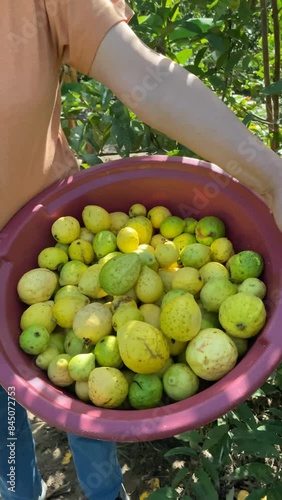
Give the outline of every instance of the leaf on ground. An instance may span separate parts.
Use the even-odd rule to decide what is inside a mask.
[[[221,424],[223,425],[216,426],[209,430],[206,436],[206,438],[203,445],[203,449],[209,449],[213,446],[218,443],[221,438],[226,434],[227,434],[229,429],[229,425],[227,424]]]
[[[230,478],[235,480],[247,478],[252,477],[256,479],[257,481],[262,482],[267,484],[272,483],[273,477],[271,467],[264,463],[258,462],[252,462],[254,463],[249,463],[237,468],[231,475]]]

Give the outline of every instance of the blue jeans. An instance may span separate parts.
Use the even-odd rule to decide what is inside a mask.
[[[19,404],[10,399],[8,404],[8,396],[5,390],[0,385],[0,492],[4,500],[37,500],[41,493],[41,476],[39,472],[35,453],[34,442],[26,410]],[[117,459],[116,444],[111,442],[93,440],[68,433],[67,435],[80,485],[89,500],[115,500],[119,492],[122,480],[122,473]]]

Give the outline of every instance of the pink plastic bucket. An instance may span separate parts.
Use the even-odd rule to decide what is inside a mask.
[[[36,197],[17,213],[1,233],[0,302],[0,382],[6,388],[15,387],[16,399],[25,407],[51,425],[86,437],[117,441],[134,441],[160,439],[202,426],[230,410],[244,400],[262,385],[281,360],[282,346],[281,323],[281,297],[282,270],[281,263],[282,235],[278,230],[271,215],[263,202],[248,190],[224,174],[214,165],[201,161],[177,157],[153,156],[117,160],[80,173],[75,177],[56,183]],[[72,215],[79,218],[84,206],[88,204],[98,204],[110,211],[122,210],[127,211],[135,202],[141,202],[148,208],[161,204],[183,217],[193,216],[197,218],[207,215],[216,215],[224,221],[227,227],[228,235],[235,245],[235,250],[250,249],[261,253],[265,261],[264,279],[268,288],[266,302],[269,320],[247,354],[227,376],[189,399],[156,409],[127,411],[101,409],[81,402],[50,383],[46,376],[18,346],[19,320],[24,307],[18,300],[16,286],[21,275],[28,270],[37,266],[37,255],[43,247],[53,243],[49,228],[55,219],[63,215]]]

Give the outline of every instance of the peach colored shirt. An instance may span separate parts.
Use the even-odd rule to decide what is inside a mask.
[[[100,43],[108,31],[117,23],[129,19],[132,13],[123,0],[1,0],[0,33],[0,156],[1,164],[0,201],[0,229],[29,200],[53,182],[77,171],[77,163],[68,145],[60,126],[60,90],[59,79],[62,63],[69,64],[84,74],[88,74]]]

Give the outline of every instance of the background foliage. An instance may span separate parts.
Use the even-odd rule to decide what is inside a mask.
[[[278,127],[282,117],[279,111],[279,96],[282,90],[282,81],[280,77],[280,45],[282,17],[282,0],[215,0],[208,4],[203,0],[188,1],[166,0],[128,0],[135,13],[130,25],[145,43],[155,50],[166,55],[196,75],[218,95],[255,134],[276,151],[281,153],[281,132]],[[64,130],[71,146],[84,165],[93,165],[102,161],[102,157],[109,149],[124,157],[137,152],[148,152],[152,154],[186,155],[194,156],[193,152],[144,124],[113,95],[111,91],[99,83],[76,73],[70,68],[66,68],[65,82],[62,88],[62,122]]]
[[[128,2],[136,13],[130,24],[140,38],[154,50],[166,55],[196,75],[229,106],[251,131],[278,153],[282,153],[281,119],[279,108],[282,85],[280,74],[280,45],[282,18],[282,0],[213,0],[209,3],[203,0],[188,1],[166,0],[132,0]],[[266,384],[245,403],[204,428],[177,436],[180,445],[166,453],[168,461],[183,456],[186,463],[176,473],[171,485],[164,486],[150,496],[151,500],[177,499],[190,500],[233,500],[241,487],[250,492],[247,500],[258,500],[267,496],[267,500],[281,500],[282,496],[282,410],[281,406],[282,368],[278,368]],[[101,162],[105,154],[115,152],[122,157],[139,152],[195,156],[191,151],[143,123],[114,96],[111,91],[99,83],[76,73],[70,68],[65,68],[65,82],[62,88],[62,125],[71,146],[84,168]]]

